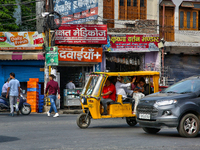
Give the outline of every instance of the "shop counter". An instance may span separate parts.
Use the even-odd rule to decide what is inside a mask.
[[[82,88],[77,88],[75,89],[64,89],[64,106],[69,106],[67,107],[74,106],[81,106],[80,99],[80,95],[82,91]]]

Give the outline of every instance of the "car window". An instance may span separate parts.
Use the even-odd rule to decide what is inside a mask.
[[[164,93],[176,93],[180,94],[189,93],[196,92],[200,90],[200,80],[196,80],[197,79],[193,80],[184,80],[177,83],[171,86],[163,91],[161,92]]]

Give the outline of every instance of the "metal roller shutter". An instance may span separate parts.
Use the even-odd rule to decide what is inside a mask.
[[[176,79],[176,81],[179,81],[185,78],[196,75],[200,75],[200,56],[198,55],[174,55],[170,54],[172,55],[166,55],[165,58],[165,67],[169,67],[169,74],[171,79]]]

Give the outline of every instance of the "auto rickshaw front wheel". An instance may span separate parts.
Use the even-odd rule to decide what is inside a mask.
[[[77,118],[77,125],[81,128],[83,129],[88,128],[89,124],[90,126],[91,119],[89,115],[88,114],[88,117],[86,113],[84,113],[80,114]]]
[[[137,123],[136,118],[134,117],[126,117],[126,121],[129,126],[135,126]]]

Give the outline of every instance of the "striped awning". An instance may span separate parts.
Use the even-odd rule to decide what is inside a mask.
[[[0,60],[43,60],[45,59],[42,52],[29,53],[25,52],[0,52]]]

